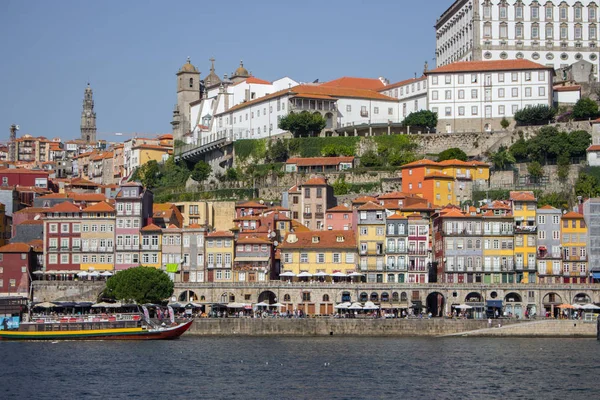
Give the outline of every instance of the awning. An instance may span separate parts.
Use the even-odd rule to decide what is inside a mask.
[[[177,272],[178,266],[178,264],[176,263],[169,263],[167,264],[166,265],[166,271],[170,273],[174,273]]]
[[[486,303],[487,303],[487,307],[502,308],[503,301],[501,300],[487,300]]]
[[[262,262],[267,262],[271,259],[270,258],[269,256],[261,257],[252,257],[248,256],[244,257],[242,256],[238,256],[240,257],[235,257],[234,260],[236,262],[259,262],[264,261]]]
[[[593,278],[596,279],[600,279],[600,272],[593,272],[592,275]]]

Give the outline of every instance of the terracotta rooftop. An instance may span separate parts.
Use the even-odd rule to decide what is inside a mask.
[[[240,237],[236,240],[236,244],[267,244],[271,245],[271,243],[269,240],[262,238],[250,236],[245,236],[242,234],[240,234]]]
[[[422,166],[434,166],[438,167],[441,166],[437,162],[427,159],[421,159],[401,166],[402,169],[406,168]]]
[[[0,247],[0,253],[25,253],[30,251],[31,250],[31,246],[27,244],[23,243],[11,243]]]
[[[280,244],[279,248],[284,249],[300,248],[309,250],[320,249],[351,249],[355,250],[357,245],[355,235],[353,231],[342,230],[338,231],[330,230],[332,231],[317,231],[297,232],[288,234],[285,240]],[[293,243],[289,243],[288,241],[291,235],[295,235],[297,240]],[[343,241],[338,241],[338,237],[343,238]],[[318,241],[312,239],[316,237]]]
[[[391,220],[400,220],[407,219],[404,215],[396,213],[386,217],[386,219]]]
[[[319,86],[326,87],[353,88],[354,89],[380,90],[385,87],[384,83],[380,79],[374,78],[368,78],[346,77],[342,77],[337,79],[323,83]]]
[[[554,210],[559,211],[558,209],[549,205],[544,205],[546,206],[539,207],[538,210]]]
[[[145,232],[152,232],[161,231],[161,228],[158,226],[154,224],[150,224],[140,229],[140,231]]]
[[[590,151],[600,151],[600,145],[592,145],[590,146],[585,150],[589,152]],[[597,121],[600,122],[600,120]]]
[[[352,200],[352,203],[355,204],[363,204],[369,202],[376,202],[377,200],[378,199],[372,196],[361,196]]]
[[[572,211],[562,215],[562,219],[583,219],[584,217],[583,215]]]
[[[412,78],[387,85],[377,90],[380,92],[383,92],[390,89],[393,89],[410,84],[421,81],[426,80],[426,76],[424,75],[418,78]]]
[[[84,209],[83,212],[114,212],[115,208],[110,205],[107,202],[103,201],[95,204]]]
[[[371,201],[368,202],[358,207],[358,210],[363,211],[381,210],[385,210],[386,209],[382,206]]]
[[[327,183],[324,178],[319,177],[315,177],[308,180],[303,183],[302,186],[320,186],[327,185]]]
[[[77,213],[81,211],[79,207],[68,201],[64,201],[46,210],[46,212],[67,213]]]
[[[581,90],[581,86],[579,85],[573,85],[571,86],[554,86],[553,89],[554,91],[559,92],[579,91]]]
[[[356,157],[350,156],[346,157],[322,157],[300,158],[291,158],[286,161],[286,164],[295,164],[300,167],[309,166],[333,166],[337,165],[341,163],[352,163]]]
[[[509,196],[511,201],[537,201],[533,192],[531,191],[511,191]]]
[[[454,180],[454,177],[450,175],[448,175],[438,171],[434,171],[430,173],[425,175],[424,178],[425,179],[434,179],[432,178],[445,179]]]
[[[19,225],[43,225],[44,221],[42,219],[38,219],[36,220],[26,220],[20,223]]]
[[[261,79],[251,76],[235,84],[234,85],[234,86],[245,82],[245,83],[252,84],[271,84],[271,82]]]
[[[348,206],[343,205],[339,205],[332,208],[326,210],[326,212],[351,212],[352,210],[352,208]]]
[[[106,200],[106,196],[102,194],[98,193],[84,193],[70,192],[67,196],[75,201],[83,201],[98,202]]]
[[[27,174],[48,175],[48,172],[41,170],[37,170],[22,168],[2,168],[4,169],[0,169],[0,174]]]
[[[242,208],[240,207],[247,208],[268,208],[268,206],[255,201],[244,201],[246,202],[239,203],[234,207],[238,208]]]
[[[461,61],[446,65],[427,72],[425,74],[433,74],[453,72],[472,72],[495,71],[535,70],[547,70],[552,68],[524,59],[514,59],[512,60],[502,60],[480,61]]]
[[[235,235],[231,232],[227,231],[214,231],[216,232],[212,232],[206,235],[208,237],[232,237]]]
[[[414,197],[414,195],[412,194],[402,192],[394,191],[396,192],[391,192],[383,194],[379,196],[378,197],[379,200],[383,200],[387,199],[389,200],[400,199],[404,199],[408,197]]]

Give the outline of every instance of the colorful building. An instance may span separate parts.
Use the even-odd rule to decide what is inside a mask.
[[[161,250],[162,260],[162,267],[168,274],[173,281],[179,282],[183,282],[184,276],[183,270],[182,247],[182,229],[174,224],[172,224],[167,227],[162,229],[162,246]]]
[[[205,242],[206,245],[205,250],[207,277],[207,282],[233,282],[232,271],[234,256],[234,233],[223,231],[215,231],[206,235]]]
[[[575,212],[570,212],[562,216],[562,229],[563,269],[564,283],[584,283],[588,282],[587,249],[587,241],[588,229],[584,219],[583,215]]]
[[[326,230],[355,230],[355,213],[353,209],[347,205],[338,205],[338,206],[330,208],[326,210]]]
[[[561,242],[561,210],[555,208],[551,206],[547,205],[537,209],[537,225],[538,229],[537,248],[537,259],[538,277],[540,283],[558,283],[562,282],[562,265]]]
[[[474,282],[492,283],[496,284],[501,283],[511,283],[515,282],[514,250],[515,246],[514,241],[514,221],[512,216],[509,211],[502,208],[490,208],[482,215],[483,233],[483,277],[482,279],[477,276]],[[475,265],[479,269],[482,265]]]
[[[429,269],[431,266],[431,252],[429,228],[430,223],[429,219],[425,219],[419,214],[408,215],[408,266],[407,283],[429,283]]]
[[[29,244],[21,243],[11,243],[0,247],[0,296],[18,296],[29,297],[29,286],[35,266],[37,265],[37,257],[32,248]]]
[[[158,269],[161,268],[161,263],[162,257],[161,253],[162,237],[162,229],[158,226],[152,223],[140,229],[141,239],[141,265],[149,267],[153,267]]]
[[[81,270],[81,239],[82,213],[80,208],[72,203],[65,201],[46,210],[46,216],[44,220],[44,255],[45,273],[58,278],[62,278],[70,276],[74,276]]]
[[[236,282],[265,282],[271,276],[272,254],[272,244],[268,239],[254,235],[249,235],[241,234],[235,242],[236,247],[234,265],[233,280]]]
[[[358,219],[357,220],[357,238],[359,247],[360,265],[361,272],[366,273],[367,278],[367,282],[373,282],[384,283],[385,249],[385,218],[386,212],[385,208],[373,202],[369,202],[357,208]]]
[[[393,214],[386,217],[385,244],[385,263],[386,277],[385,282],[392,283],[404,283],[406,280],[406,276],[408,261],[407,255],[408,251],[408,219],[404,216],[400,214]]]
[[[80,234],[81,242],[81,261],[80,268],[83,270],[114,270],[114,262],[115,218],[115,208],[106,202],[102,202],[85,208],[81,212],[82,217],[81,220]]]
[[[514,251],[516,275],[516,283],[536,283],[536,271],[537,273],[536,259],[537,247],[536,249],[537,229],[536,221],[537,201],[532,191],[510,191],[510,200],[512,204],[512,210],[514,221]]]

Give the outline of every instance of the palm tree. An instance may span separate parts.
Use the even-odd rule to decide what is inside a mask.
[[[515,163],[517,163],[513,155],[506,149],[502,149],[497,152],[493,154],[491,158],[494,168],[498,170],[504,170]]]

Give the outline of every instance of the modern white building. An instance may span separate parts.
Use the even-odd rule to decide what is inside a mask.
[[[388,96],[398,99],[400,102],[400,116],[402,121],[410,113],[428,109],[427,108],[427,77],[424,75],[419,78],[414,78],[387,85],[378,91]]]
[[[497,61],[472,61],[458,62],[440,67],[426,73],[428,85],[428,106],[430,111],[438,113],[437,131],[450,133],[461,132],[481,132],[501,129],[500,121],[504,118],[510,121],[515,112],[528,106],[543,105],[553,106],[552,82],[554,72],[552,68],[526,60],[499,60]]]
[[[598,41],[598,0],[485,0],[481,1],[467,0],[456,0],[440,17],[435,24],[436,34],[436,58],[438,67],[458,61],[518,59],[526,59],[545,64],[556,69],[570,65],[580,60],[587,60],[595,66],[594,77],[598,79],[599,54]]]

